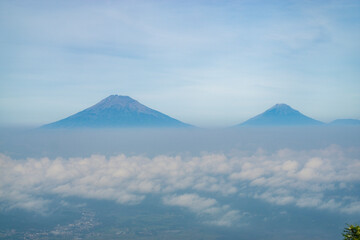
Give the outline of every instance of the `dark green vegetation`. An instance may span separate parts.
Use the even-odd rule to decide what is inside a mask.
[[[344,233],[342,234],[344,238],[344,240],[360,240],[360,226],[358,225],[349,225],[344,229]]]

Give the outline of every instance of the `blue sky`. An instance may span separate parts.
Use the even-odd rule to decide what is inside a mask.
[[[111,94],[128,95],[148,106],[185,122],[204,127],[219,127],[237,124],[263,111],[276,103],[286,103],[305,114],[322,121],[330,121],[339,118],[360,118],[360,1],[151,1],[0,1],[0,125],[39,125],[58,120],[92,105]]]

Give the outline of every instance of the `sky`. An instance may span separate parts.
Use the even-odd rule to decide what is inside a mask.
[[[84,109],[112,94],[127,95],[152,108],[185,122],[202,127],[220,127],[238,124],[278,103],[286,103],[305,114],[318,120],[328,122],[338,118],[360,118],[360,1],[151,1],[5,1],[0,1],[0,126],[37,126],[61,119]]]

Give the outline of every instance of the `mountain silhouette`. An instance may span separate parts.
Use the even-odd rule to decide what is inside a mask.
[[[66,118],[43,126],[41,128],[112,128],[141,127],[190,127],[191,125],[182,122],[150,108],[127,96],[111,95],[93,106]]]
[[[317,125],[324,124],[321,122],[311,118],[304,115],[298,111],[285,104],[277,104],[272,107],[264,112],[236,126],[285,126],[308,125]]]
[[[329,123],[331,125],[360,125],[360,120],[356,119],[338,119],[336,120],[335,120]]]

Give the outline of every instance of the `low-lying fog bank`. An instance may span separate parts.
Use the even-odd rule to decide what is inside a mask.
[[[356,126],[320,126],[318,127],[270,127],[248,128],[208,129],[102,129],[60,130],[0,129],[0,152],[16,158],[37,157],[76,157],[89,156],[93,154],[102,154],[108,156],[119,154],[135,155],[142,154],[149,156],[155,156],[159,154],[174,154],[185,153],[198,154],[204,152],[215,152],[219,153],[235,151],[239,150],[253,152],[260,148],[267,151],[274,151],[285,148],[300,150],[323,148],[333,144],[346,147],[360,147],[360,127]]]

